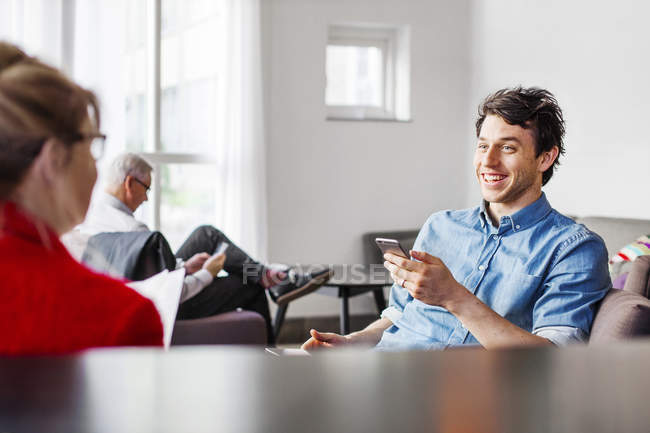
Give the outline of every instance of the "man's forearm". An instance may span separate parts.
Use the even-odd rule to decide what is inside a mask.
[[[528,345],[548,345],[553,344],[547,339],[533,334],[513,324],[498,314],[470,292],[466,291],[464,295],[458,299],[449,303],[448,309],[479,342],[485,349],[490,349],[502,347]]]
[[[351,343],[365,345],[374,346],[379,342],[384,331],[394,324],[388,318],[380,318],[362,330],[347,335]]]

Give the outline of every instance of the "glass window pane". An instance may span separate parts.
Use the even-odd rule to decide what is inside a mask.
[[[141,1],[136,2],[126,1],[123,5],[126,18],[122,70],[122,77],[124,104],[124,137],[126,150],[135,152],[154,151],[146,148],[147,134],[147,32],[147,2]]]
[[[161,176],[161,200],[160,207],[161,229],[174,251],[178,248],[191,232],[200,225],[207,224],[219,226],[216,216],[216,193],[215,182],[218,182],[217,175],[217,166],[210,164],[162,164],[157,175]]]
[[[370,106],[379,107],[383,106],[384,88],[383,53],[378,47],[370,46],[350,46],[328,45],[327,49],[326,68],[327,77],[326,100],[326,105],[359,106]]]
[[[125,124],[126,150],[132,152],[141,152],[145,151],[146,135],[146,97],[142,92],[137,94],[130,94],[126,95],[125,108]]]
[[[187,82],[185,85],[181,85],[165,88],[161,94],[161,146],[163,151],[170,152],[215,154],[217,129],[221,123],[217,120],[217,100],[216,96],[217,82],[215,77]]]
[[[163,36],[167,34],[176,30],[178,23],[179,25],[180,12],[183,12],[177,10],[178,2],[174,0],[162,0],[161,5],[161,32]]]
[[[218,87],[224,68],[225,42],[224,33],[226,28],[219,2],[199,0],[188,1],[182,0],[166,0],[162,3],[163,31],[161,46],[161,144],[162,151],[176,153],[208,153],[212,154],[216,151],[217,135],[221,127],[218,121],[219,103],[226,98]]]

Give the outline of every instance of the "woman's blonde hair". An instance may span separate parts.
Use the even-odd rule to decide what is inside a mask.
[[[73,82],[58,70],[26,54],[16,46],[0,41],[0,200],[5,199],[20,182],[31,165],[40,152],[44,142],[53,136],[68,146],[79,140],[81,126],[88,117],[94,120],[95,127],[99,129],[99,112],[97,98],[92,92],[81,87]]]

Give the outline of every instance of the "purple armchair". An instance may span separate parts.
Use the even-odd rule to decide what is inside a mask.
[[[265,345],[267,341],[267,334],[265,321],[260,314],[250,311],[240,310],[203,318],[176,321],[173,331],[171,345],[187,345],[226,344],[249,345]]]
[[[633,263],[622,290],[618,289],[611,289],[605,298],[601,301],[592,326],[590,344],[608,344],[614,341],[625,339],[643,337],[650,338],[650,301],[648,297],[650,290],[650,256],[644,256],[636,259]]]

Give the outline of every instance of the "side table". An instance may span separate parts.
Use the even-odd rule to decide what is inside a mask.
[[[349,298],[355,296],[372,291],[379,314],[386,308],[386,301],[383,292],[383,288],[393,284],[390,274],[381,264],[354,264],[350,265],[333,265],[334,274],[331,279],[314,293],[341,298],[340,331],[343,335],[349,333]],[[274,330],[276,338],[284,320],[288,304],[279,307],[276,313],[274,323]]]

